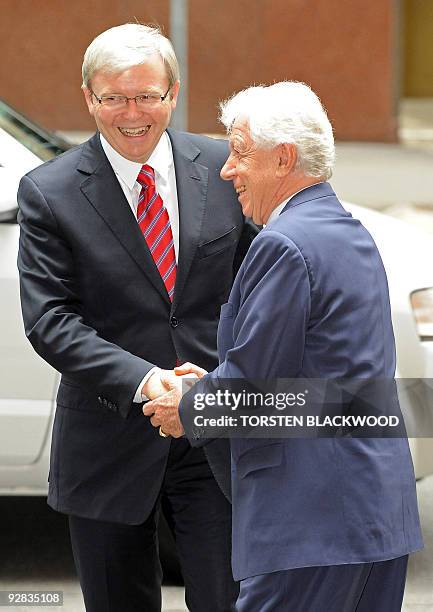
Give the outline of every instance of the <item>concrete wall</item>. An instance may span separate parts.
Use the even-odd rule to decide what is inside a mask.
[[[189,130],[209,133],[221,130],[216,120],[218,100],[254,82],[268,83],[283,79],[300,79],[311,85],[325,103],[339,139],[393,141],[396,137],[396,59],[398,43],[394,27],[396,4],[390,0],[357,0],[352,2],[337,0],[195,0],[190,0],[189,119]],[[2,97],[38,121],[53,129],[90,129],[92,124],[82,100],[80,70],[83,52],[92,38],[104,29],[127,21],[158,22],[168,34],[169,0],[74,0],[2,0],[2,15],[0,25],[0,84]]]

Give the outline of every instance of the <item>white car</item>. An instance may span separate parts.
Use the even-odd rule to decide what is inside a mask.
[[[17,209],[16,196],[19,179],[26,172],[45,161],[66,150],[71,146],[34,124],[0,101],[0,296],[0,364],[0,494],[15,495],[37,495],[46,494],[51,428],[55,406],[54,402],[60,375],[36,355],[25,336],[20,309],[18,276],[16,263],[19,233],[16,217]]]
[[[0,102],[0,177],[2,189],[0,195],[0,276],[1,298],[0,335],[0,495],[46,495],[50,439],[59,375],[36,355],[25,337],[20,311],[18,274],[16,265],[19,231],[16,221],[16,192],[20,176],[43,161],[67,149],[68,145],[24,118],[4,104]],[[346,203],[353,216],[360,219],[374,237],[383,258],[388,275],[394,326],[397,346],[398,376],[410,379],[403,398],[404,413],[431,432],[433,428],[433,405],[427,389],[421,384],[422,379],[433,378],[433,239],[420,229],[372,210]],[[411,443],[418,478],[433,472],[433,445],[431,439],[417,439]]]
[[[433,273],[433,235],[414,225],[375,211],[344,202],[346,209],[350,211],[354,217],[359,219],[372,235],[380,252],[387,273],[397,356],[396,378],[400,379],[398,383],[400,404],[409,434],[415,436],[409,440],[414,464],[416,477],[421,478],[433,473]]]

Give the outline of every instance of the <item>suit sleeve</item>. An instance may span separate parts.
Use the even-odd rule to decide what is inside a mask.
[[[306,331],[310,313],[310,283],[306,263],[297,246],[287,237],[275,231],[269,230],[261,233],[252,244],[235,284],[239,283],[239,304],[234,303],[233,337],[232,346],[227,350],[224,361],[212,372],[199,381],[183,399],[180,406],[181,418],[192,444],[199,445],[207,442],[206,433],[202,429],[200,437],[191,427],[192,400],[194,393],[213,393],[219,389],[224,389],[223,379],[257,379],[296,378],[302,369]]]
[[[80,301],[80,290],[74,272],[74,262],[71,250],[58,228],[55,217],[41,191],[30,177],[25,176],[21,181],[18,193],[20,234],[18,261],[22,310],[26,334],[36,352],[54,368],[95,393],[109,397],[116,403],[121,414],[126,417],[130,409],[136,388],[143,377],[153,365],[142,359],[101,338],[95,329],[87,325],[83,319]]]

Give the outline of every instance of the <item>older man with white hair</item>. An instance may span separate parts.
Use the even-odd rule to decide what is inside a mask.
[[[168,397],[151,402],[145,409],[153,424],[178,437],[185,427],[192,446],[211,446],[225,441],[208,439],[216,429],[190,426],[191,394],[213,393],[223,379],[393,379],[395,368],[395,351],[386,275],[377,249],[367,230],[343,208],[328,182],[335,161],[332,128],[318,97],[303,83],[286,82],[267,87],[254,87],[240,93],[222,105],[222,119],[230,136],[230,154],[220,174],[224,179],[232,181],[245,215],[266,226],[253,242],[235,280],[228,302],[222,308],[218,333],[219,367],[207,375],[191,364],[178,370],[179,374],[190,370],[203,377],[175,408],[175,398],[181,394],[173,385],[171,404]],[[401,608],[408,554],[422,547],[414,477],[407,439],[350,437],[311,439],[231,439],[231,480],[233,519],[233,573],[241,583],[237,612],[395,612]]]

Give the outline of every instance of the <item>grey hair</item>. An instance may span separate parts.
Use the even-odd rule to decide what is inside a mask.
[[[170,88],[179,80],[179,68],[177,60],[172,44],[161,32],[159,28],[133,23],[129,23],[111,28],[101,33],[94,39],[85,52],[82,68],[83,87],[89,87],[93,75],[100,70],[114,73],[121,72],[129,68],[145,63],[151,54],[159,54],[164,64]]]
[[[297,152],[296,168],[308,176],[327,179],[331,177],[335,160],[335,149],[332,126],[318,97],[306,84],[295,81],[285,81],[269,86],[255,86],[241,91],[220,104],[220,119],[229,134],[235,120],[239,118],[247,121],[251,137],[256,144],[263,148],[272,148],[280,144],[295,144]]]

